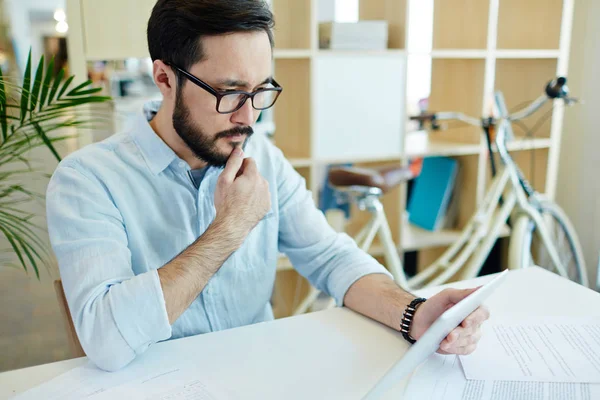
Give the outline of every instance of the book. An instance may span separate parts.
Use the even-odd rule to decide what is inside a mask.
[[[409,222],[424,229],[432,231],[440,229],[444,221],[450,199],[451,198],[458,171],[458,162],[454,159],[446,157],[428,157],[423,160],[421,173],[415,180],[411,195],[408,204]]]
[[[342,50],[383,50],[387,49],[388,41],[388,26],[387,21],[360,21],[353,23],[331,22],[319,23],[319,46],[321,49]]]

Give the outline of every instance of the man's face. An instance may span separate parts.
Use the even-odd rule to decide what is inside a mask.
[[[214,166],[224,166],[233,148],[243,146],[252,134],[252,127],[261,113],[252,107],[251,98],[237,111],[227,114],[221,114],[216,111],[216,98],[210,93],[184,78],[178,89],[173,114],[173,126],[177,133],[198,158]],[[261,32],[235,33],[227,35],[203,37],[202,45],[205,58],[191,67],[188,72],[205,82],[219,92],[230,90],[241,90],[250,92],[264,87],[264,82],[272,76],[271,48],[267,33]]]

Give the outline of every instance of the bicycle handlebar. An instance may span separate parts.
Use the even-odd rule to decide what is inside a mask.
[[[500,117],[499,119],[505,119],[509,121],[517,121],[525,118],[533,114],[549,100],[554,99],[563,99],[568,104],[578,101],[576,99],[568,97],[568,88],[566,85],[567,79],[564,77],[558,77],[547,83],[543,94],[521,110],[509,115]],[[440,121],[455,120],[461,121],[474,126],[483,127],[485,122],[481,119],[472,117],[460,112],[439,112],[435,113],[426,113],[416,116],[411,116],[410,120],[418,121],[422,123],[429,120],[435,129],[439,127],[436,123]]]
[[[566,98],[568,95],[568,89],[566,86],[567,79],[564,77],[559,77],[554,80],[549,82],[546,87],[545,90],[546,95],[550,98]]]

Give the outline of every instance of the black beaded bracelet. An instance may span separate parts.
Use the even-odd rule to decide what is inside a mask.
[[[416,298],[408,305],[404,312],[403,317],[401,321],[400,331],[402,334],[405,340],[412,344],[416,343],[416,339],[410,336],[409,332],[413,321],[413,317],[419,305],[427,300],[424,298]]]

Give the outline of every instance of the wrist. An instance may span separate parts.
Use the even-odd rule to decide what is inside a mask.
[[[248,233],[243,231],[233,217],[229,216],[221,216],[217,215],[209,227],[209,229],[220,236],[236,251],[242,245]]]
[[[405,308],[400,324],[400,331],[405,339],[412,344],[416,342],[417,338],[412,336],[412,330],[417,312],[419,308],[426,300],[425,298],[416,298]]]

